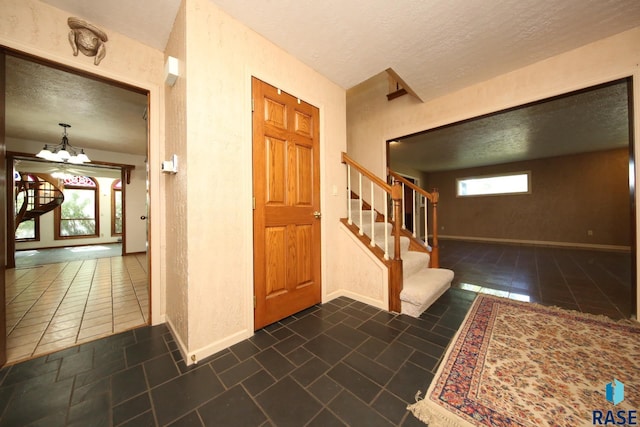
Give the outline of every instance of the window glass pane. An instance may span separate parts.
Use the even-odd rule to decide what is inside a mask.
[[[24,221],[20,223],[16,230],[15,237],[16,240],[22,240],[31,239],[31,240],[35,239],[35,219],[29,219],[31,220]]]
[[[95,221],[87,219],[81,219],[77,220],[61,220],[60,225],[60,236],[72,236],[91,235],[95,234]]]
[[[95,197],[96,193],[94,189],[89,190],[79,189],[64,189],[64,195],[65,199],[61,207],[62,219],[95,219]]]
[[[483,177],[479,177],[458,179],[457,194],[459,196],[492,195],[498,194],[529,193],[529,172],[508,175]]]
[[[16,214],[20,211],[26,198],[28,204],[27,205],[27,210],[31,210],[34,209],[34,199],[33,197],[29,198],[27,196],[27,192],[25,191],[20,191],[20,192],[16,194],[16,198],[15,207]]]
[[[114,234],[122,234],[122,191],[114,191]]]
[[[60,207],[59,237],[84,236],[93,236],[97,234],[97,214],[96,209],[97,199],[97,187],[92,179],[88,177],[73,177],[65,184],[70,185],[81,185],[81,188],[66,188],[63,190],[64,196],[64,201]]]

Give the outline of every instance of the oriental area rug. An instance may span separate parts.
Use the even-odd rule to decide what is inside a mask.
[[[446,426],[555,426],[640,425],[640,326],[632,321],[616,322],[603,317],[479,294],[451,343],[424,398],[409,406],[413,414],[431,427]]]

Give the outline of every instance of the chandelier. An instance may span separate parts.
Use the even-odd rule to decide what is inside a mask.
[[[80,164],[92,162],[84,152],[84,149],[81,149],[74,147],[69,143],[67,135],[67,128],[72,127],[68,124],[64,123],[59,123],[59,126],[63,127],[63,134],[61,143],[50,147],[50,144],[45,144],[44,148],[36,155],[36,157],[55,162],[63,162],[73,164]]]

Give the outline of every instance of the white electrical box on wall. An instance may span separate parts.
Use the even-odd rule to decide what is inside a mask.
[[[178,155],[174,154],[171,159],[171,160],[162,162],[161,167],[163,173],[169,173],[173,174],[177,173],[178,169],[178,163],[177,156]]]
[[[177,58],[169,56],[166,61],[165,66],[165,81],[167,85],[172,86],[174,85],[179,75],[179,62]]]

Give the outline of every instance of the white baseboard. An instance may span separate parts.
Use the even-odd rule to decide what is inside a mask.
[[[630,252],[631,246],[579,243],[564,242],[529,240],[509,239],[482,237],[456,236],[446,235],[438,235],[439,239],[470,241],[478,242],[499,243],[536,246],[559,247],[567,248],[590,249],[607,251]]]
[[[185,344],[180,338],[170,320],[166,322],[176,342],[182,356],[187,366],[198,363],[201,360],[229,347],[252,336],[254,333],[253,331],[243,330],[232,335],[203,347],[190,352]]]
[[[166,323],[177,345],[183,359],[189,365],[189,360],[187,356],[188,353],[187,348],[183,341],[181,339],[180,335],[176,333],[176,329],[168,317]]]
[[[254,335],[254,330],[243,330],[225,338],[207,345],[207,346],[197,349],[191,352],[187,365],[193,364],[231,346],[240,342]]]

